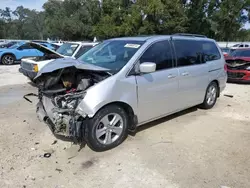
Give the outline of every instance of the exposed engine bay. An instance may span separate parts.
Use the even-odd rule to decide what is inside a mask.
[[[38,116],[41,121],[45,121],[50,127],[52,131],[55,135],[59,135],[67,137],[73,137],[77,141],[82,138],[84,124],[85,118],[75,112],[75,110],[85,95],[86,90],[97,83],[112,75],[104,71],[81,70],[74,67],[69,67],[61,69],[57,70],[50,73],[46,73],[37,78],[35,82],[38,86],[39,90],[39,102],[37,105],[37,112]]]
[[[247,69],[250,65],[250,61],[246,61],[242,59],[235,59],[233,60],[229,59],[231,60],[226,60],[227,68],[231,70],[247,70]]]

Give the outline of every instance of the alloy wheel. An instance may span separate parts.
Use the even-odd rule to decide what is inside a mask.
[[[99,121],[97,128],[96,126],[96,137],[97,139],[101,144],[108,145],[116,141],[121,135],[123,131],[124,125],[124,123],[122,118],[119,114],[115,113],[111,113],[106,115]]]

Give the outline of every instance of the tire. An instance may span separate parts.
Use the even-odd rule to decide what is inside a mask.
[[[216,82],[211,82],[208,86],[206,92],[204,100],[200,107],[203,109],[209,109],[213,108],[213,107],[216,103],[218,97],[219,91],[219,90],[218,86]],[[215,92],[212,92],[213,91]]]
[[[124,109],[122,107],[115,105],[110,105],[101,109],[93,118],[88,121],[85,131],[85,139],[87,144],[92,150],[97,151],[99,152],[108,150],[113,148],[119,145],[125,140],[128,135],[128,116]]]
[[[14,64],[16,59],[14,55],[8,54],[5,55],[4,54],[1,60],[2,64],[7,65],[13,65]]]

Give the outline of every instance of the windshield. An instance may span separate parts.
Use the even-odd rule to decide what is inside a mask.
[[[127,63],[138,50],[144,42],[140,41],[126,41],[118,40],[116,41],[107,41],[100,44],[94,47],[80,57],[78,59],[84,62],[85,63],[93,64],[97,66],[109,69],[115,72],[117,72],[124,67]]]
[[[56,51],[61,54],[65,56],[72,56],[76,50],[78,48],[79,44],[70,43],[66,43],[64,44],[57,49]]]
[[[250,57],[250,49],[246,50],[236,50],[231,53],[231,56],[234,57]]]

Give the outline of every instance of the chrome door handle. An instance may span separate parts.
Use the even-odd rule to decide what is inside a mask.
[[[184,76],[188,76],[190,74],[188,72],[184,72],[180,75]]]
[[[176,76],[171,74],[169,75],[168,76],[169,79],[177,77]]]

